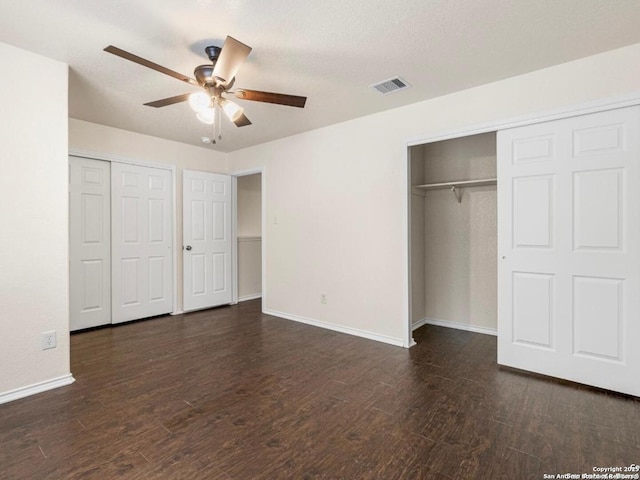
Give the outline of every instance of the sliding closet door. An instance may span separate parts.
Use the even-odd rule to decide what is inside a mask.
[[[640,328],[640,107],[630,107],[502,131],[498,133],[499,311],[498,363],[635,395],[640,395],[640,350],[637,346]]]
[[[111,323],[111,301],[110,224],[110,166],[108,162],[76,157],[69,157],[69,191],[70,293],[70,327],[72,331]]]
[[[173,276],[172,249],[172,182],[171,172],[167,170],[124,164],[114,162],[111,167],[112,173],[112,322],[116,323],[168,313],[173,310],[172,288]]]

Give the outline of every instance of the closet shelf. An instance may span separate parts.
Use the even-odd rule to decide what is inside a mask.
[[[436,183],[413,186],[417,189],[426,190],[449,188],[454,194],[459,204],[461,201],[461,197],[457,189],[463,187],[468,187],[492,185],[497,185],[497,178],[485,178],[487,179],[482,179]]]

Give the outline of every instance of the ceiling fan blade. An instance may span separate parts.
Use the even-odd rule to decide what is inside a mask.
[[[243,114],[242,114],[232,122],[238,127],[241,127],[250,125],[253,123]]]
[[[222,84],[226,86],[232,81],[241,65],[245,61],[252,49],[252,48],[240,42],[232,37],[227,36],[219,56],[215,64],[213,72],[213,76],[219,79]]]
[[[239,89],[232,93],[239,99],[262,102],[291,106],[300,108],[304,108],[307,99],[306,97],[268,92],[244,89]]]
[[[157,108],[166,106],[186,101],[188,100],[191,94],[187,93],[188,94],[184,94],[155,101],[146,103],[143,105]]]
[[[111,45],[110,45],[103,49],[105,51],[138,64],[172,77],[195,86],[199,86],[195,79],[184,75],[150,61],[138,56]]]

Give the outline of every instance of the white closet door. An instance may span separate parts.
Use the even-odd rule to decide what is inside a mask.
[[[637,345],[640,333],[640,107],[630,107],[498,132],[499,309],[498,363],[639,396],[640,392],[640,350]]]
[[[173,310],[172,286],[173,276],[172,253],[172,193],[171,172],[167,170],[124,164],[113,162],[111,166],[112,174],[112,322],[116,323],[168,313]]]
[[[111,323],[110,206],[110,164],[107,162],[70,156],[69,200],[70,282],[70,327],[72,331]]]
[[[184,310],[190,310],[206,308],[232,303],[232,250],[231,209],[232,197],[230,176],[203,172],[183,170],[183,238],[184,282]]]

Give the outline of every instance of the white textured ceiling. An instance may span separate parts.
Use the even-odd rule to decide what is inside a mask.
[[[220,45],[228,34],[254,48],[250,56],[237,75],[236,87],[308,96],[307,108],[301,109],[239,100],[254,125],[238,128],[224,119],[222,141],[212,149],[230,151],[305,131],[632,44],[640,42],[640,0],[197,0],[0,0],[0,41],[70,64],[70,117],[200,146],[200,136],[210,135],[210,127],[198,122],[186,103],[153,109],[142,103],[198,90],[177,80],[101,51],[109,43],[191,77],[195,66],[208,62],[202,49],[209,44]],[[413,88],[383,97],[367,86],[398,74],[412,84]]]

